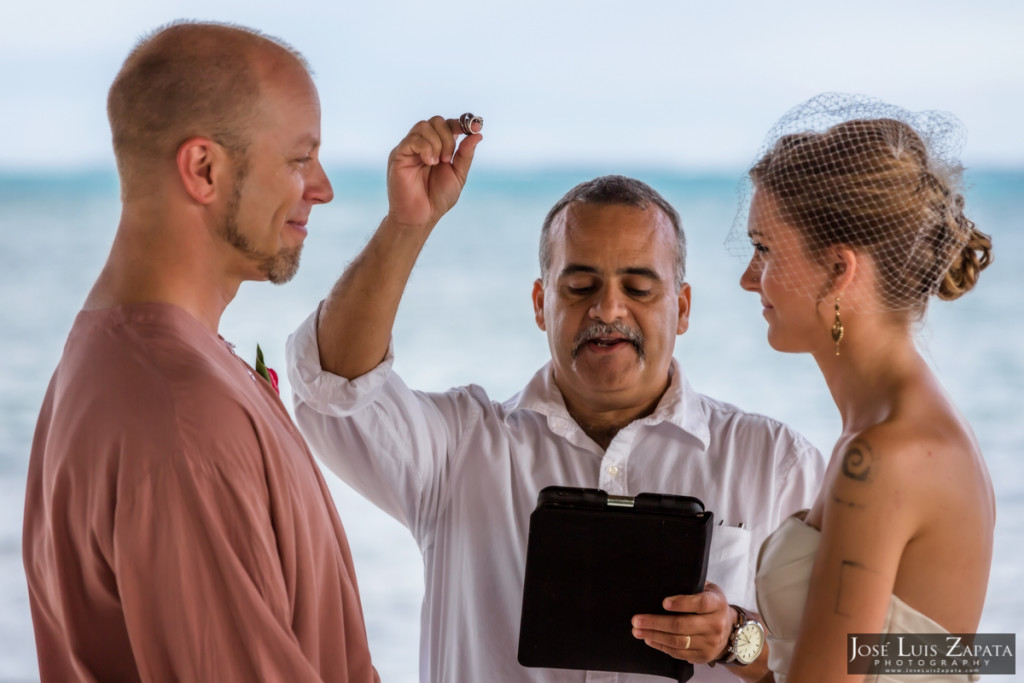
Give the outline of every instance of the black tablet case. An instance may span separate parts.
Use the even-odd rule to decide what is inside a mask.
[[[643,493],[633,498],[610,496],[603,490],[548,486],[539,493],[537,509],[531,514],[518,655],[522,666],[579,669],[660,675],[682,682],[693,676],[693,665],[652,648],[631,635],[631,617],[637,614],[666,613],[661,604],[666,596],[700,593],[704,586],[714,517],[693,497]]]

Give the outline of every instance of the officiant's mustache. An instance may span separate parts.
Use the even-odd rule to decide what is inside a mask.
[[[645,360],[645,342],[643,333],[637,328],[632,327],[621,321],[617,321],[610,323],[594,321],[581,331],[574,337],[571,357],[576,357],[584,345],[592,341],[598,341],[609,338],[617,338],[628,342],[634,346],[640,360]]]

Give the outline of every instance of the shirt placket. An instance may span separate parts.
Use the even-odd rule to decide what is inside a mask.
[[[630,425],[618,433],[609,445],[602,459],[598,487],[613,495],[630,495],[628,484],[628,463],[633,441],[636,435],[636,430]]]
[[[629,495],[628,480],[628,463],[632,444],[636,434],[636,430],[628,427],[618,433],[607,448],[601,461],[598,487],[613,495]],[[621,679],[619,674],[611,672],[587,671],[585,679],[587,683],[618,683]]]

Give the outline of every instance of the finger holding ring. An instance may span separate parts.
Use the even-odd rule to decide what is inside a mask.
[[[467,112],[461,115],[459,121],[462,132],[467,136],[475,133],[479,133],[483,126],[483,118]],[[477,125],[477,130],[473,130],[473,125]]]

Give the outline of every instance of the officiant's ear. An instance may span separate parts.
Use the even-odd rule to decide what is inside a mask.
[[[546,331],[546,326],[544,312],[544,284],[542,278],[537,278],[533,286],[532,297],[535,315],[535,322],[540,330]]]

